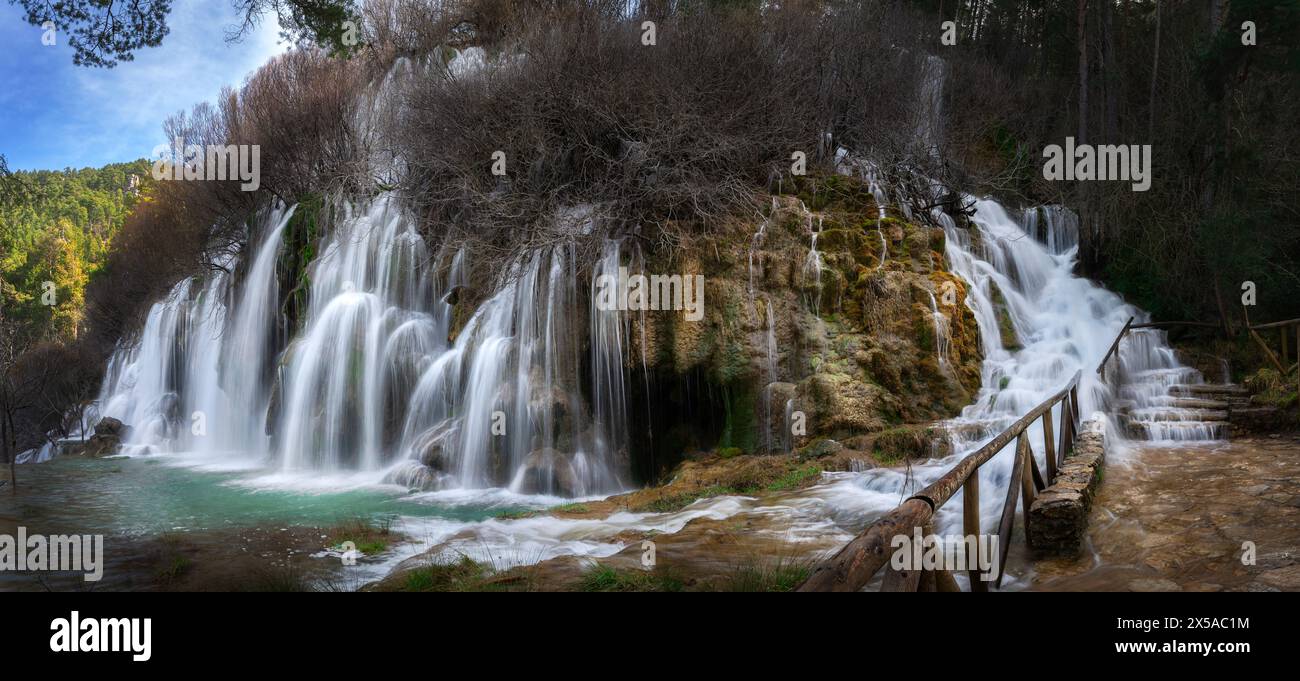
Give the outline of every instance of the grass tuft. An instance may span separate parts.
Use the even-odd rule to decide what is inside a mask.
[[[578,590],[585,592],[679,592],[683,590],[683,582],[675,576],[669,569],[661,567],[651,571],[631,570],[620,570],[604,565],[598,565],[584,574],[578,585]]]

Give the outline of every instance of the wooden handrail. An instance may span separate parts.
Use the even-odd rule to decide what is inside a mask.
[[[1130,325],[1130,329],[1160,328],[1182,326],[1221,329],[1222,325],[1216,322],[1209,322],[1181,320],[1183,321],[1159,321]],[[1254,325],[1247,325],[1247,329],[1258,330],[1263,330],[1294,325],[1300,325],[1300,318],[1292,319]]]
[[[1293,325],[1300,324],[1300,318],[1293,319],[1250,326],[1249,328],[1253,330],[1262,330],[1288,326]]]
[[[1133,325],[1129,328],[1133,329],[1158,328],[1176,326],[1186,326],[1212,328],[1218,329],[1222,327],[1219,323],[1191,321],[1167,321],[1165,322],[1152,322]]]
[[[937,480],[870,525],[832,557],[815,566],[798,591],[856,591],[861,589],[890,558],[893,538],[899,535],[910,536],[916,528],[928,528],[935,514],[960,488],[964,488],[963,527],[966,534],[980,534],[978,470],[1015,439],[1017,449],[999,527],[1001,561],[998,582],[1007,557],[1016,506],[1016,495],[1020,494],[1027,534],[1030,506],[1037,494],[1053,482],[1055,474],[1072,448],[1079,417],[1076,392],[1082,372],[1076,372],[1066,386],[1019,419],[980,448],[965,457]],[[918,579],[916,575],[888,575],[883,590],[909,590],[955,584],[950,575],[945,574]],[[1039,418],[1044,418],[1044,444],[1048,459],[1048,472],[1045,480],[1038,470],[1026,431]],[[1059,443],[1053,443],[1051,408],[1062,403]],[[987,584],[972,570],[970,584],[973,591],[987,590]]]
[[[1119,345],[1124,336],[1129,332],[1133,325],[1132,324],[1135,318],[1131,316],[1116,337],[1106,354],[1098,365],[1097,372],[1101,377],[1104,382],[1105,378],[1105,367],[1111,356],[1117,353]]]

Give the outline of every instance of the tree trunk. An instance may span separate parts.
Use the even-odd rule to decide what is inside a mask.
[[[1102,67],[1105,75],[1104,84],[1105,92],[1104,109],[1104,124],[1106,129],[1105,142],[1114,143],[1119,142],[1119,118],[1118,113],[1121,69],[1116,65],[1113,13],[1112,2],[1105,2],[1103,6],[1102,43],[1103,55]]]
[[[1047,73],[1047,68],[1049,60],[1048,38],[1049,12],[1045,5],[1042,10],[1042,19],[1039,34],[1039,48],[1038,53],[1039,65],[1039,78],[1045,78]]]
[[[7,411],[0,420],[0,447],[9,466],[10,472],[10,485],[12,494],[16,494],[16,448],[13,436],[12,416]]]
[[[1078,0],[1077,7],[1077,14],[1078,30],[1077,37],[1079,92],[1078,99],[1078,128],[1076,144],[1083,144],[1087,143],[1088,119],[1088,62],[1087,39],[1087,0]]]
[[[1219,278],[1217,272],[1214,276],[1214,292],[1216,304],[1218,309],[1222,328],[1225,338],[1232,338],[1232,330],[1231,323],[1227,309],[1224,302]]]
[[[1150,91],[1149,112],[1149,121],[1147,143],[1154,143],[1154,122],[1156,110],[1156,90],[1159,67],[1159,63],[1161,39],[1161,13],[1159,0],[1156,0],[1155,8],[1156,16],[1156,26],[1154,42],[1153,61]]]

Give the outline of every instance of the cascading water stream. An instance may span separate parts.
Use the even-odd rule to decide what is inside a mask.
[[[810,235],[810,248],[803,267],[804,287],[812,287],[813,293],[808,296],[808,306],[815,316],[820,314],[820,308],[822,289],[822,275],[824,267],[823,258],[817,248],[817,241],[821,231],[821,221],[819,217],[817,231],[812,230],[812,215],[801,202],[801,206],[806,216],[806,225]]]
[[[879,178],[879,171],[875,164],[868,162],[863,162],[860,169],[860,176],[868,182],[869,189],[872,194],[878,210],[876,229],[881,245],[880,259],[877,265],[877,272],[883,268],[888,259],[888,243],[883,231],[883,222],[886,217],[886,209],[888,198]]]
[[[219,449],[265,451],[269,445],[265,425],[269,387],[266,382],[274,357],[271,351],[273,340],[269,335],[278,317],[279,288],[275,276],[275,267],[285,227],[292,218],[294,207],[273,217],[271,221],[272,228],[257,250],[235,312],[223,359],[228,397],[231,406],[229,425],[213,435]]]
[[[268,359],[266,349],[274,319],[274,262],[282,231],[293,212],[281,207],[270,211],[258,225],[267,234],[245,278],[245,294],[236,301],[233,315],[227,309],[234,260],[229,260],[204,284],[188,278],[178,282],[164,299],[152,307],[136,342],[120,347],[110,359],[95,410],[96,415],[115,418],[132,427],[123,445],[128,453],[178,449],[210,451],[242,448],[259,441],[266,396],[258,377]],[[237,334],[226,334],[227,324],[237,330]]]
[[[410,380],[426,353],[438,350],[437,330],[447,310],[433,308],[429,282],[422,272],[429,255],[422,239],[388,197],[381,197],[355,215],[345,203],[343,218],[310,269],[311,290],[302,335],[291,343],[282,364],[281,405],[275,429],[275,450],[285,470],[375,470],[383,463],[382,442],[389,409],[399,413],[403,403],[386,399],[387,379],[394,377]]]
[[[764,446],[764,450],[770,452],[775,451],[775,444],[771,431],[773,421],[773,399],[772,392],[778,379],[778,353],[776,345],[775,324],[774,313],[770,297],[766,298],[765,322],[765,328],[766,381],[761,392],[763,415],[764,413],[762,438]]]
[[[827,503],[837,507],[836,516],[866,519],[878,517],[949,470],[954,464],[1060,389],[1076,371],[1082,372],[1079,387],[1080,413],[1085,420],[1101,415],[1108,436],[1119,446],[1123,430],[1106,415],[1117,399],[1108,385],[1100,381],[1094,369],[1129,316],[1145,319],[1145,314],[1122,301],[1117,295],[1073,273],[1077,252],[1077,233],[1072,220],[1049,221],[1044,245],[1037,241],[998,202],[967,197],[975,207],[971,232],[958,228],[951,218],[936,208],[931,216],[944,227],[947,237],[946,255],[951,270],[968,283],[967,303],[977,320],[984,355],[981,388],[974,403],[945,425],[954,454],[912,466],[906,471],[878,467],[836,480],[809,492],[806,501],[794,505],[824,510]],[[1123,347],[1120,358],[1128,374],[1170,375],[1173,382],[1195,380],[1191,370],[1181,367],[1159,333],[1137,336]],[[1004,490],[1009,480],[1014,447],[1007,447],[979,470],[982,489]],[[960,492],[937,512],[935,531],[941,534],[961,534]],[[992,532],[1001,512],[1002,494],[984,494],[981,502],[982,532]],[[1040,420],[1027,431],[1041,470],[1045,468]],[[1007,315],[1020,347],[1003,348],[998,315]],[[1164,391],[1135,382],[1130,400],[1160,400]],[[1060,405],[1053,408],[1053,418],[1060,424]]]
[[[931,314],[933,322],[935,338],[936,357],[937,363],[941,371],[947,371],[948,356],[950,337],[949,320],[939,309],[933,293],[928,293],[931,306]]]

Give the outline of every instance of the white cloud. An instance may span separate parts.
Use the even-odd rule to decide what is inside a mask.
[[[241,23],[229,0],[176,2],[169,18],[170,31],[159,47],[139,50],[133,62],[122,62],[113,69],[76,67],[69,92],[60,92],[63,101],[61,120],[44,122],[41,132],[69,157],[68,165],[98,165],[103,162],[147,157],[155,145],[165,142],[161,125],[167,117],[202,101],[214,101],[224,85],[238,87],[257,67],[289,47],[278,42],[279,24],[272,15],[240,42],[226,43],[226,31]]]

